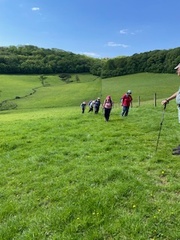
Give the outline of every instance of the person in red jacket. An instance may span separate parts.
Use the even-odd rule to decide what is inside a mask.
[[[124,116],[128,116],[129,110],[130,105],[132,108],[132,99],[133,101],[131,94],[132,94],[131,90],[128,90],[127,93],[124,94],[121,99],[122,111],[121,115]]]

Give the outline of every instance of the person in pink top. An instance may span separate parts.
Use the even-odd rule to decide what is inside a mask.
[[[113,104],[113,102],[111,96],[108,95],[104,101],[103,103],[104,115],[105,121],[108,122],[109,120],[110,115]]]
[[[132,94],[131,90],[128,90],[127,93],[124,94],[121,99],[122,111],[121,115],[124,116],[128,116],[129,110],[130,105],[132,108],[132,99],[133,101],[131,94]]]

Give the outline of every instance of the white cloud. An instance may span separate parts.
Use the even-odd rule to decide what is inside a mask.
[[[38,7],[34,7],[33,6],[32,11],[39,11],[41,9]]]
[[[121,31],[120,29],[120,34],[128,34],[128,29],[122,29]]]
[[[119,43],[109,42],[108,41],[107,46],[112,47],[121,47],[125,48],[130,47],[128,45]]]
[[[89,56],[93,57],[97,58],[95,57],[100,57],[100,55],[96,53],[90,52],[80,52],[82,53],[78,53],[80,54]]]
[[[128,34],[135,35],[143,31],[141,30],[136,30],[132,32],[131,32],[127,29],[122,29],[118,32],[120,32],[120,34]]]

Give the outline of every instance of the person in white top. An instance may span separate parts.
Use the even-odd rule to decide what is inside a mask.
[[[178,90],[178,91],[174,93],[169,97],[162,101],[161,104],[164,105],[168,104],[171,100],[176,98],[177,107],[178,111],[178,116],[179,122],[180,124],[180,90]],[[172,154],[175,155],[180,155],[180,145],[178,145],[175,149],[174,147]],[[173,69],[176,69],[177,75],[180,76],[180,63]]]

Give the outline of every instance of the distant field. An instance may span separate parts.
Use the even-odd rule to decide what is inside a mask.
[[[155,74],[143,73],[141,74],[137,74],[125,76],[106,79],[101,80],[100,78],[87,74],[78,75],[80,79],[79,84],[75,80],[75,75],[70,79],[74,82],[67,84],[62,82],[57,75],[51,76],[46,76],[47,87],[43,87],[41,83],[38,75],[0,75],[0,102],[7,99],[13,99],[17,97],[21,97],[21,99],[12,100],[17,104],[19,109],[30,108],[58,107],[67,106],[77,106],[83,101],[87,101],[100,97],[103,99],[108,95],[112,96],[114,102],[119,103],[119,100],[123,93],[129,89],[132,90],[134,102],[136,105],[140,97],[142,102],[153,100],[155,92],[158,99],[165,98],[175,91],[179,86],[179,80],[175,74]],[[37,93],[32,94],[34,88]]]
[[[80,78],[80,83],[74,82],[67,84],[61,81],[58,76],[47,76],[45,82],[48,86],[43,87],[40,81],[39,76],[35,75],[27,75],[22,76],[14,75],[0,75],[0,101],[8,99],[13,99],[17,97],[21,98],[17,100],[13,100],[18,106],[18,108],[37,108],[54,107],[73,106],[77,105],[79,106],[82,101],[87,101],[98,97],[101,91],[101,80],[91,75],[82,74],[79,78]],[[70,79],[75,81],[75,76],[73,77]],[[33,89],[37,92],[33,95]],[[28,96],[29,97],[23,97]]]
[[[160,99],[167,97],[169,94],[174,93],[175,90],[179,88],[180,83],[180,79],[175,75],[177,74],[159,74],[143,73],[139,73],[141,74],[136,74],[118,77],[106,79],[102,80],[102,90],[104,98],[107,94],[111,94],[115,100],[116,101],[118,101],[121,94],[125,92],[129,89],[132,90],[132,95],[135,101],[140,97],[142,101],[148,101],[153,99],[155,93],[157,94],[157,98]]]

